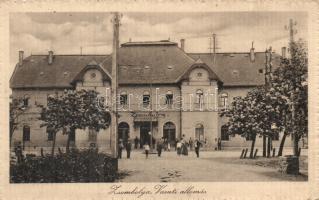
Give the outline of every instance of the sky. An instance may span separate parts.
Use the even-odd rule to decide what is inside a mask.
[[[297,22],[295,27],[297,31],[295,38],[301,38],[307,41],[307,14],[303,12],[196,12],[188,13],[183,12],[167,13],[149,13],[141,12],[135,13],[131,13],[122,13],[120,32],[120,43],[124,43],[130,41],[149,41],[168,40],[180,43],[181,38],[185,38],[185,51],[190,53],[205,52],[210,52],[209,48],[211,43],[210,39],[215,32],[216,36],[217,52],[246,52],[250,51],[252,40],[254,44],[255,51],[263,51],[270,46],[279,54],[282,46],[287,46],[289,38],[289,32],[285,28],[291,18]],[[80,54],[82,48],[82,54],[110,54],[112,49],[112,38],[113,34],[111,18],[112,20],[112,13],[98,13],[94,12],[70,13],[47,12],[43,13],[10,13],[10,60],[12,71],[15,65],[18,61],[18,51],[22,49],[25,53],[25,57],[34,54],[47,54],[48,50],[53,50],[55,54]]]

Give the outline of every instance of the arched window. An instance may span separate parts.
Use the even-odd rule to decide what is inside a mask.
[[[195,127],[195,138],[202,141],[204,140],[204,126],[201,124],[197,124]]]
[[[25,142],[26,141],[30,141],[30,127],[28,125],[24,125],[23,130],[23,141]]]
[[[166,95],[166,99],[165,104],[168,105],[172,105],[173,103],[173,95],[172,91],[168,90],[170,91],[167,91]]]
[[[176,137],[176,127],[174,123],[170,122],[166,122],[163,127],[163,136],[166,141],[172,145],[176,144],[175,143]]]
[[[149,106],[150,102],[150,92],[148,91],[144,91],[143,96],[143,105],[145,106]]]
[[[226,107],[228,104],[228,94],[224,92],[224,94],[223,92],[220,96],[220,104],[222,107]]]
[[[120,104],[123,105],[127,105],[128,101],[128,97],[127,92],[124,91],[120,93]]]

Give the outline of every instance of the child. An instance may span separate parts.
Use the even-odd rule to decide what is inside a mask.
[[[150,147],[148,143],[145,143],[144,146],[145,153],[146,155],[146,160],[148,158],[148,154],[149,154]]]
[[[181,141],[178,141],[176,146],[177,150],[177,153],[180,157],[181,151],[182,144]]]

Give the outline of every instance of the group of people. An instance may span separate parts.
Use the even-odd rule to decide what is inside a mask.
[[[176,140],[174,144],[178,156],[182,155],[187,156],[188,154],[188,149],[193,150],[194,148],[197,157],[199,157],[200,148],[202,147],[205,142],[206,144],[206,140],[204,141],[203,142],[197,139],[194,140],[193,141],[191,137],[187,142],[184,134],[183,136],[180,140]],[[132,149],[132,145],[130,140],[128,137],[128,140],[124,141],[121,139],[119,139],[118,150],[118,158],[121,159],[122,157],[122,153],[123,149],[125,149],[127,153],[127,158],[130,159],[130,157]],[[163,150],[168,151],[170,151],[171,147],[171,143],[165,138],[163,137],[156,141],[156,149],[158,157],[161,157]],[[148,141],[143,146],[146,157],[147,158],[148,158],[151,148]],[[140,140],[136,137],[134,140],[134,149],[138,149],[139,144]],[[153,146],[155,146],[154,143]]]

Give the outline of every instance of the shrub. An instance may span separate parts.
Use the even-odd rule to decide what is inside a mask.
[[[27,156],[19,163],[10,163],[10,179],[11,183],[54,183],[77,182],[114,182],[118,175],[116,170],[117,160],[107,155],[108,154],[99,153],[95,150],[92,149],[83,151],[73,150],[68,154],[63,153],[53,156],[54,157],[47,155],[42,157],[40,156]]]

